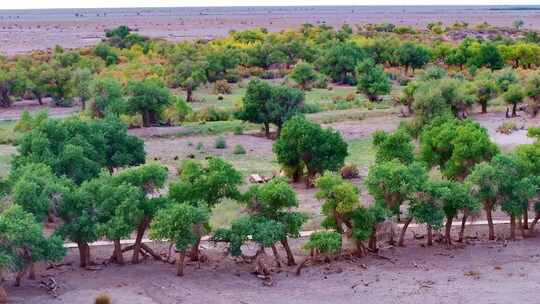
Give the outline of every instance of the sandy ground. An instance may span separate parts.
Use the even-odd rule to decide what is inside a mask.
[[[23,100],[15,102],[11,107],[7,108],[0,107],[0,121],[11,121],[19,119],[23,111],[27,111],[33,114],[44,109],[48,112],[49,116],[58,118],[70,116],[72,114],[80,110],[80,106],[66,107],[60,107],[54,106],[49,98],[43,98],[44,106],[40,105],[36,100]]]
[[[378,253],[386,259],[371,255],[360,259],[345,255],[336,262],[308,266],[299,277],[294,275],[295,267],[273,268],[273,287],[267,287],[252,273],[253,265],[234,261],[231,257],[226,257],[222,247],[216,248],[206,244],[204,252],[210,260],[199,265],[189,262],[185,270],[186,274],[183,278],[174,276],[174,266],[148,260],[138,265],[118,266],[114,265],[102,266],[96,271],[83,271],[76,266],[78,255],[72,251],[65,261],[72,264],[47,271],[41,271],[37,281],[24,280],[22,286],[17,288],[5,283],[11,303],[58,304],[77,304],[90,303],[97,294],[105,292],[111,295],[115,304],[226,303],[344,303],[435,303],[439,304],[474,303],[482,304],[509,303],[535,303],[540,285],[540,255],[538,251],[540,237],[512,242],[501,241],[491,242],[471,239],[464,245],[447,246],[439,244],[429,247],[422,246],[425,240],[408,240],[406,248],[384,247]],[[47,276],[53,276],[60,285],[59,298],[53,298],[37,285]],[[92,249],[99,263],[110,254],[111,248],[101,247]],[[298,246],[304,241],[294,241],[293,248]],[[303,260],[302,254],[297,254],[297,261]],[[247,251],[253,250],[253,246],[248,246]]]
[[[138,30],[143,35],[175,41],[186,39],[208,39],[224,36],[231,30],[239,30],[257,27],[264,27],[274,31],[297,27],[307,22],[314,24],[328,24],[339,28],[343,23],[356,24],[389,22],[424,27],[428,22],[441,21],[448,25],[460,20],[474,25],[485,21],[495,26],[511,26],[514,20],[523,19],[527,28],[540,29],[540,21],[537,10],[513,10],[508,8],[495,10],[485,7],[357,7],[345,6],[343,7],[284,7],[262,8],[252,7],[230,8],[189,8],[133,9],[107,9],[87,10],[83,9],[63,10],[52,10],[0,11],[0,52],[9,55],[26,52],[33,50],[51,48],[57,45],[70,48],[96,44],[103,38],[105,29],[123,25],[127,25]]]

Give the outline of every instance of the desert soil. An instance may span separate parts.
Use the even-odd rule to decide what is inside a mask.
[[[432,7],[357,7],[346,6],[336,7],[327,7],[258,7],[212,8],[100,9],[38,10],[8,10],[0,11],[0,53],[10,55],[51,48],[56,45],[71,48],[97,44],[104,36],[104,30],[122,25],[126,25],[139,30],[140,34],[174,41],[189,39],[209,39],[225,36],[230,30],[240,30],[257,27],[264,27],[271,31],[296,28],[305,23],[326,24],[338,27],[345,23],[356,24],[389,22],[400,25],[410,25],[423,28],[428,22],[441,21],[448,25],[460,20],[472,25],[484,22],[497,26],[511,27],[513,20],[523,19],[527,28],[540,29],[540,21],[537,10],[512,9],[508,7],[478,7],[472,6]]]
[[[227,257],[223,247],[215,248],[210,244],[205,244],[204,254],[209,257],[209,261],[200,264],[189,262],[186,268],[184,277],[175,277],[173,265],[155,261],[145,260],[142,264],[121,266],[111,265],[98,266],[95,271],[83,271],[76,266],[78,255],[72,251],[66,259],[67,265],[48,270],[41,270],[37,281],[24,280],[22,287],[10,287],[11,281],[5,283],[11,303],[56,304],[74,304],[93,303],[93,299],[100,293],[109,293],[115,304],[230,303],[293,303],[297,304],[310,303],[426,303],[448,304],[465,303],[489,304],[500,303],[535,303],[540,285],[540,237],[510,242],[502,240],[491,242],[470,238],[465,245],[460,244],[449,247],[437,243],[431,247],[422,246],[425,240],[408,240],[405,248],[386,246],[378,253],[385,259],[374,255],[358,258],[345,254],[337,261],[330,264],[321,263],[304,268],[301,277],[294,276],[295,267],[273,268],[273,286],[267,287],[252,273],[253,265]],[[39,282],[48,276],[53,276],[60,286],[58,299],[48,295],[44,289],[39,287]],[[97,262],[101,262],[110,255],[111,247],[93,248],[93,253],[98,257]],[[297,253],[300,240],[292,243]],[[166,246],[153,245],[165,252]],[[254,252],[251,245],[245,250]],[[303,260],[303,256],[297,255],[297,260]]]

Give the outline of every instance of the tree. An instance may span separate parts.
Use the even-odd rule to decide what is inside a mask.
[[[301,62],[296,65],[291,73],[290,77],[299,85],[302,90],[310,89],[310,84],[317,79],[317,75],[313,67],[310,63]]]
[[[10,66],[0,61],[0,107],[10,107],[12,103],[11,96],[14,93],[18,90],[18,86],[20,86],[20,79],[17,75],[16,71]]]
[[[206,78],[211,82],[218,80],[220,80],[224,78],[228,70],[233,69],[240,63],[240,55],[239,51],[235,48],[230,46],[215,46],[207,49],[205,53],[206,71]]]
[[[391,134],[383,131],[377,131],[373,133],[373,144],[376,148],[376,162],[379,163],[396,159],[405,164],[411,164],[414,158],[414,150],[415,148],[412,142],[412,137],[403,129],[401,128]]]
[[[375,65],[374,61],[370,59],[367,59],[359,63],[359,64],[356,68],[356,76],[357,84],[359,91],[363,93],[367,96],[370,101],[379,101],[379,95],[384,95],[389,93],[391,89],[391,85],[387,75],[382,67]]]
[[[469,193],[467,188],[461,183],[453,181],[442,181],[437,181],[429,182],[426,187],[426,193],[434,199],[438,201],[446,217],[445,232],[445,239],[447,244],[451,244],[451,231],[453,219],[461,212],[464,214],[475,214],[479,208],[479,203]],[[464,231],[460,231],[460,240],[463,240]]]
[[[270,123],[274,124],[278,127],[277,134],[279,137],[283,124],[290,118],[300,112],[303,105],[304,97],[304,93],[300,90],[284,86],[272,86],[266,82],[261,80],[253,80],[249,82],[243,101],[242,109],[236,114],[238,118],[255,123],[261,123],[264,125],[266,136],[270,138]]]
[[[303,106],[305,95],[301,90],[282,85],[278,86],[272,87],[272,91],[271,100],[267,107],[270,113],[270,121],[277,126],[277,136],[280,136],[283,124],[292,117],[297,114],[299,114]]]
[[[73,73],[70,79],[70,85],[71,89],[70,90],[73,97],[78,97],[81,103],[83,112],[86,108],[86,103],[91,97],[90,84],[92,80],[92,72],[88,69],[76,69]]]
[[[270,137],[270,129],[271,115],[267,105],[270,101],[272,97],[272,86],[267,82],[258,79],[249,81],[244,97],[241,110],[237,114],[237,118],[254,123],[262,123],[264,126],[267,139]]]
[[[335,229],[338,233],[350,235],[356,241],[357,253],[361,257],[365,252],[365,246],[363,242],[375,235],[376,225],[378,220],[372,210],[364,207],[360,202],[359,197],[359,190],[351,183],[346,181],[338,174],[328,172],[316,180],[316,187],[320,189],[316,194],[317,199],[325,201],[322,207],[322,212],[325,216],[322,225],[326,228]]]
[[[288,242],[288,237],[298,238],[300,235],[300,229],[307,219],[305,215],[299,212],[292,211],[290,210],[299,207],[296,191],[283,179],[279,178],[273,180],[262,186],[255,186],[250,188],[244,199],[246,203],[248,211],[252,217],[267,221],[275,221],[282,224],[283,228],[283,234],[280,240],[287,254],[287,264],[291,266],[296,264],[293,254]]]
[[[537,74],[532,75],[526,80],[525,89],[525,93],[527,97],[529,97],[530,101],[528,105],[528,110],[530,114],[535,118],[540,110],[540,73],[535,73]]]
[[[112,118],[87,122],[77,118],[71,118],[66,120],[46,119],[23,135],[19,143],[17,155],[12,164],[12,169],[16,170],[28,163],[43,163],[51,167],[56,176],[66,176],[78,184],[97,176],[102,168],[107,168],[111,170],[118,167],[129,165],[137,165],[145,162],[144,144],[142,140],[127,134],[127,126]]]
[[[165,183],[167,178],[167,168],[158,164],[149,164],[140,166],[128,168],[118,173],[114,178],[113,185],[117,187],[120,185],[125,184],[135,187],[145,195],[137,199],[130,200],[132,203],[124,208],[118,208],[116,218],[131,226],[136,232],[135,242],[131,248],[133,252],[131,263],[135,264],[139,263],[140,254],[143,250],[147,253],[151,254],[155,259],[161,259],[159,255],[155,253],[147,246],[142,243],[142,239],[146,231],[150,225],[157,211],[167,205],[168,198],[157,195]]]
[[[112,29],[107,29],[105,32],[105,36],[107,37],[106,42],[111,45],[115,47],[128,49],[137,44],[140,45],[144,45],[148,39],[148,38],[132,33],[133,30],[127,26],[122,25]]]
[[[30,60],[20,60],[17,64],[23,76],[25,83],[25,88],[31,92],[37,99],[39,104],[43,106],[43,98],[46,95],[49,85],[47,76],[50,72],[51,66],[46,63],[37,63]]]
[[[321,255],[328,259],[332,256],[336,255],[341,251],[342,243],[342,237],[339,233],[332,231],[319,231],[311,234],[308,242],[304,245],[304,249],[310,250],[310,255],[299,265],[296,271],[297,276],[301,274],[301,269],[310,261],[316,261],[319,257]]]
[[[238,199],[240,194],[237,188],[243,181],[240,173],[234,169],[232,165],[219,158],[210,158],[206,167],[199,163],[193,161],[189,161],[183,164],[179,180],[170,184],[169,198],[176,203],[187,203],[196,206],[202,206],[210,210],[225,198]],[[199,260],[199,249],[200,237],[192,248],[190,256],[192,260]]]
[[[522,28],[524,25],[525,24],[523,20],[519,19],[515,20],[514,20],[512,24],[514,28],[518,30]]]
[[[55,236],[47,237],[43,236],[43,228],[30,213],[25,212],[22,207],[15,204],[4,210],[0,215],[0,265],[3,270],[9,269],[17,271],[15,286],[20,286],[21,280],[26,273],[30,270],[30,276],[34,276],[31,267],[35,262],[44,261],[57,261],[63,258],[65,254],[65,250],[61,239]],[[3,294],[6,292],[0,286]]]
[[[482,202],[484,211],[485,211],[489,230],[489,240],[495,240],[493,218],[492,213],[495,209],[498,202],[499,202],[498,198],[502,190],[499,182],[500,178],[498,175],[500,173],[489,163],[484,162],[476,165],[469,176],[465,179],[465,183],[469,189],[472,196]]]
[[[300,168],[305,167],[307,171],[306,184],[309,188],[316,174],[321,174],[325,171],[335,171],[343,166],[345,157],[347,156],[347,145],[340,133],[329,129],[323,129],[320,125],[310,122],[302,116],[295,116],[285,123],[281,135],[274,144],[273,150],[277,157],[279,163],[283,166],[290,168]],[[296,172],[294,180],[298,180],[303,172]]]
[[[500,51],[495,44],[487,42],[481,44],[478,50],[469,60],[468,64],[473,66],[480,67],[486,67],[492,70],[497,70],[503,68],[504,64],[504,60]]]
[[[508,89],[503,95],[504,100],[507,104],[512,105],[512,117],[516,117],[517,115],[517,105],[522,102],[524,97],[524,93],[520,85],[516,84],[513,84],[508,87]],[[508,112],[507,110],[507,114],[508,116]]]
[[[187,42],[177,44],[169,56],[168,79],[169,86],[176,87],[180,86],[187,92],[186,100],[189,102],[193,101],[192,93],[199,86],[207,81],[206,66],[201,55],[201,51],[192,44]]]
[[[488,161],[499,152],[498,147],[492,143],[486,130],[477,123],[469,120],[462,121],[452,120],[440,120],[434,122],[425,128],[421,135],[420,144],[420,157],[429,167],[438,166],[445,177],[452,180],[463,181],[471,171],[474,165],[483,161]]]
[[[209,214],[205,209],[184,203],[173,203],[167,207],[158,211],[150,228],[150,237],[155,240],[168,240],[175,245],[177,254],[176,261],[176,272],[177,276],[183,276],[184,261],[187,249],[191,246],[195,245],[202,235],[202,231],[196,227],[200,227],[208,221]]]
[[[412,68],[413,71],[418,68],[422,68],[424,66],[429,62],[430,58],[430,53],[428,49],[423,45],[411,42],[406,42],[401,45],[397,51],[399,63],[405,67],[405,73],[408,73],[409,68]]]
[[[319,64],[320,70],[331,78],[334,82],[338,82],[344,84],[355,84],[354,70],[356,66],[365,56],[365,52],[354,42],[340,42],[336,43],[332,43],[326,50],[324,50],[322,55],[319,59]]]
[[[481,104],[482,114],[487,113],[487,109],[488,101],[495,97],[497,92],[497,87],[495,81],[488,76],[486,77],[480,77],[475,80],[473,84],[477,103]]]
[[[107,65],[117,64],[119,59],[118,56],[117,52],[109,45],[105,43],[100,43],[94,47],[93,53],[97,56],[104,60]]]
[[[390,161],[378,162],[370,168],[365,183],[368,189],[369,194],[373,196],[376,202],[384,206],[399,217],[401,205],[412,195],[420,190],[427,180],[427,173],[425,168],[417,163],[407,164],[401,163],[396,158]],[[412,217],[409,217],[403,226],[398,243],[399,246],[403,246],[405,234],[408,227],[412,220]]]
[[[91,94],[93,97],[93,102],[91,105],[91,114],[93,117],[102,118],[109,114],[117,116],[126,111],[127,104],[124,98],[123,85],[117,80],[110,77],[103,78],[96,78],[90,85]]]
[[[423,190],[414,194],[410,197],[410,201],[409,212],[412,218],[413,218],[419,223],[427,224],[427,245],[432,246],[432,229],[439,229],[443,226],[443,222],[445,215],[442,209],[441,202],[431,193],[430,185],[429,183],[424,186]]]
[[[70,190],[69,181],[55,176],[50,167],[41,163],[31,163],[19,169],[11,174],[10,179],[12,186],[11,192],[14,202],[22,207],[25,211],[34,215],[37,221],[41,223],[47,216],[50,222],[54,221],[54,216],[57,212],[58,206],[63,194]]]
[[[131,81],[128,85],[128,89],[130,96],[127,101],[127,108],[128,112],[133,114],[138,113],[142,115],[144,127],[148,127],[157,122],[164,108],[172,103],[173,99],[172,95],[169,90],[158,80],[149,78],[141,81]]]
[[[132,185],[124,183],[118,184],[113,176],[104,172],[98,177],[87,182],[78,190],[88,205],[95,206],[98,224],[96,228],[98,235],[106,237],[114,242],[114,251],[110,261],[123,265],[124,261],[120,240],[129,237],[135,229],[135,223],[139,218],[143,217],[143,211],[139,208],[140,202],[145,201],[145,193],[140,189]]]

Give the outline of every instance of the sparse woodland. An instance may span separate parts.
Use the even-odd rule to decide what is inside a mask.
[[[232,32],[223,39],[174,43],[142,37],[125,26],[107,31],[104,41],[93,47],[69,50],[57,46],[54,50],[0,59],[0,107],[13,107],[22,99],[34,99],[41,105],[46,100],[56,107],[80,106],[81,112],[67,118],[53,118],[42,112],[34,115],[24,112],[17,124],[16,156],[11,160],[9,173],[0,182],[3,206],[0,215],[0,266],[4,273],[15,273],[17,285],[26,277],[35,278],[34,263],[59,261],[66,253],[62,242],[76,242],[82,268],[93,267],[91,243],[102,239],[112,241],[110,263],[137,264],[145,255],[164,262],[170,262],[142,241],[147,236],[156,241],[167,240],[175,251],[176,275],[183,276],[185,259],[204,262],[200,239],[208,235],[213,242],[226,244],[229,255],[251,262],[259,275],[271,280],[272,267],[295,267],[298,275],[306,265],[332,260],[347,252],[360,256],[378,253],[377,230],[384,221],[402,221],[401,231],[390,242],[400,246],[407,245],[406,232],[412,222],[426,226],[426,245],[432,246],[437,233],[446,245],[464,241],[468,220],[481,214],[488,222],[490,241],[495,239],[493,213],[500,210],[511,220],[507,238],[532,237],[540,217],[540,128],[529,128],[528,133],[534,143],[519,145],[513,152],[501,151],[481,125],[468,118],[473,111],[489,112],[494,99],[500,100],[507,117],[536,116],[540,108],[540,35],[519,26],[512,29],[474,27],[459,23],[446,27],[436,22],[424,29],[382,24],[352,27],[345,25],[339,29],[307,24],[299,28],[274,34],[261,29]],[[273,139],[273,151],[283,174],[261,184],[247,186],[247,177],[231,164],[217,156],[202,160],[187,159],[172,173],[170,167],[148,160],[143,140],[128,134],[128,127],[175,126],[188,122],[222,121],[235,119],[259,125],[261,135]],[[373,203],[363,202],[359,188],[348,180],[346,172],[347,143],[341,133],[309,120],[306,114],[326,110],[306,98],[306,93],[315,88],[328,88],[329,84],[355,86],[365,108],[389,101],[408,117],[395,132],[376,131],[373,137],[375,160],[363,182]],[[297,210],[302,203],[291,184],[302,182],[316,188],[323,218],[321,230],[312,234],[302,247],[310,256],[300,261],[291,248],[289,240],[299,237],[309,216]],[[210,84],[221,97],[244,78],[249,80],[244,95],[231,111],[218,108],[194,109],[197,88]],[[241,205],[242,215],[225,228],[212,228],[208,217],[225,200],[233,200]],[[337,101],[345,110],[354,107],[358,97],[354,93],[351,101]],[[247,243],[257,245],[255,256],[249,256],[242,250]],[[53,234],[43,234],[44,223],[56,223]],[[451,234],[452,223],[461,220],[458,238]],[[134,238],[133,244],[125,246],[119,240]],[[466,37],[455,38],[461,32],[475,33]]]

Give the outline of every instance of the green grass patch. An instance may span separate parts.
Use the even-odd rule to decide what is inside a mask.
[[[348,142],[348,150],[349,154],[345,161],[346,164],[354,164],[358,166],[361,170],[363,169],[367,170],[375,161],[375,149],[372,143],[372,138],[365,138],[363,139],[359,139],[353,140]]]
[[[216,135],[225,133],[234,132],[242,125],[244,131],[249,130],[255,130],[260,128],[259,124],[246,123],[239,120],[232,120],[230,121],[202,122],[196,122],[186,123],[183,125],[184,129],[176,134],[177,137],[191,136],[196,135]]]
[[[14,144],[20,135],[20,134],[15,132],[14,130],[15,124],[16,126],[16,121],[0,121],[0,144]]]

